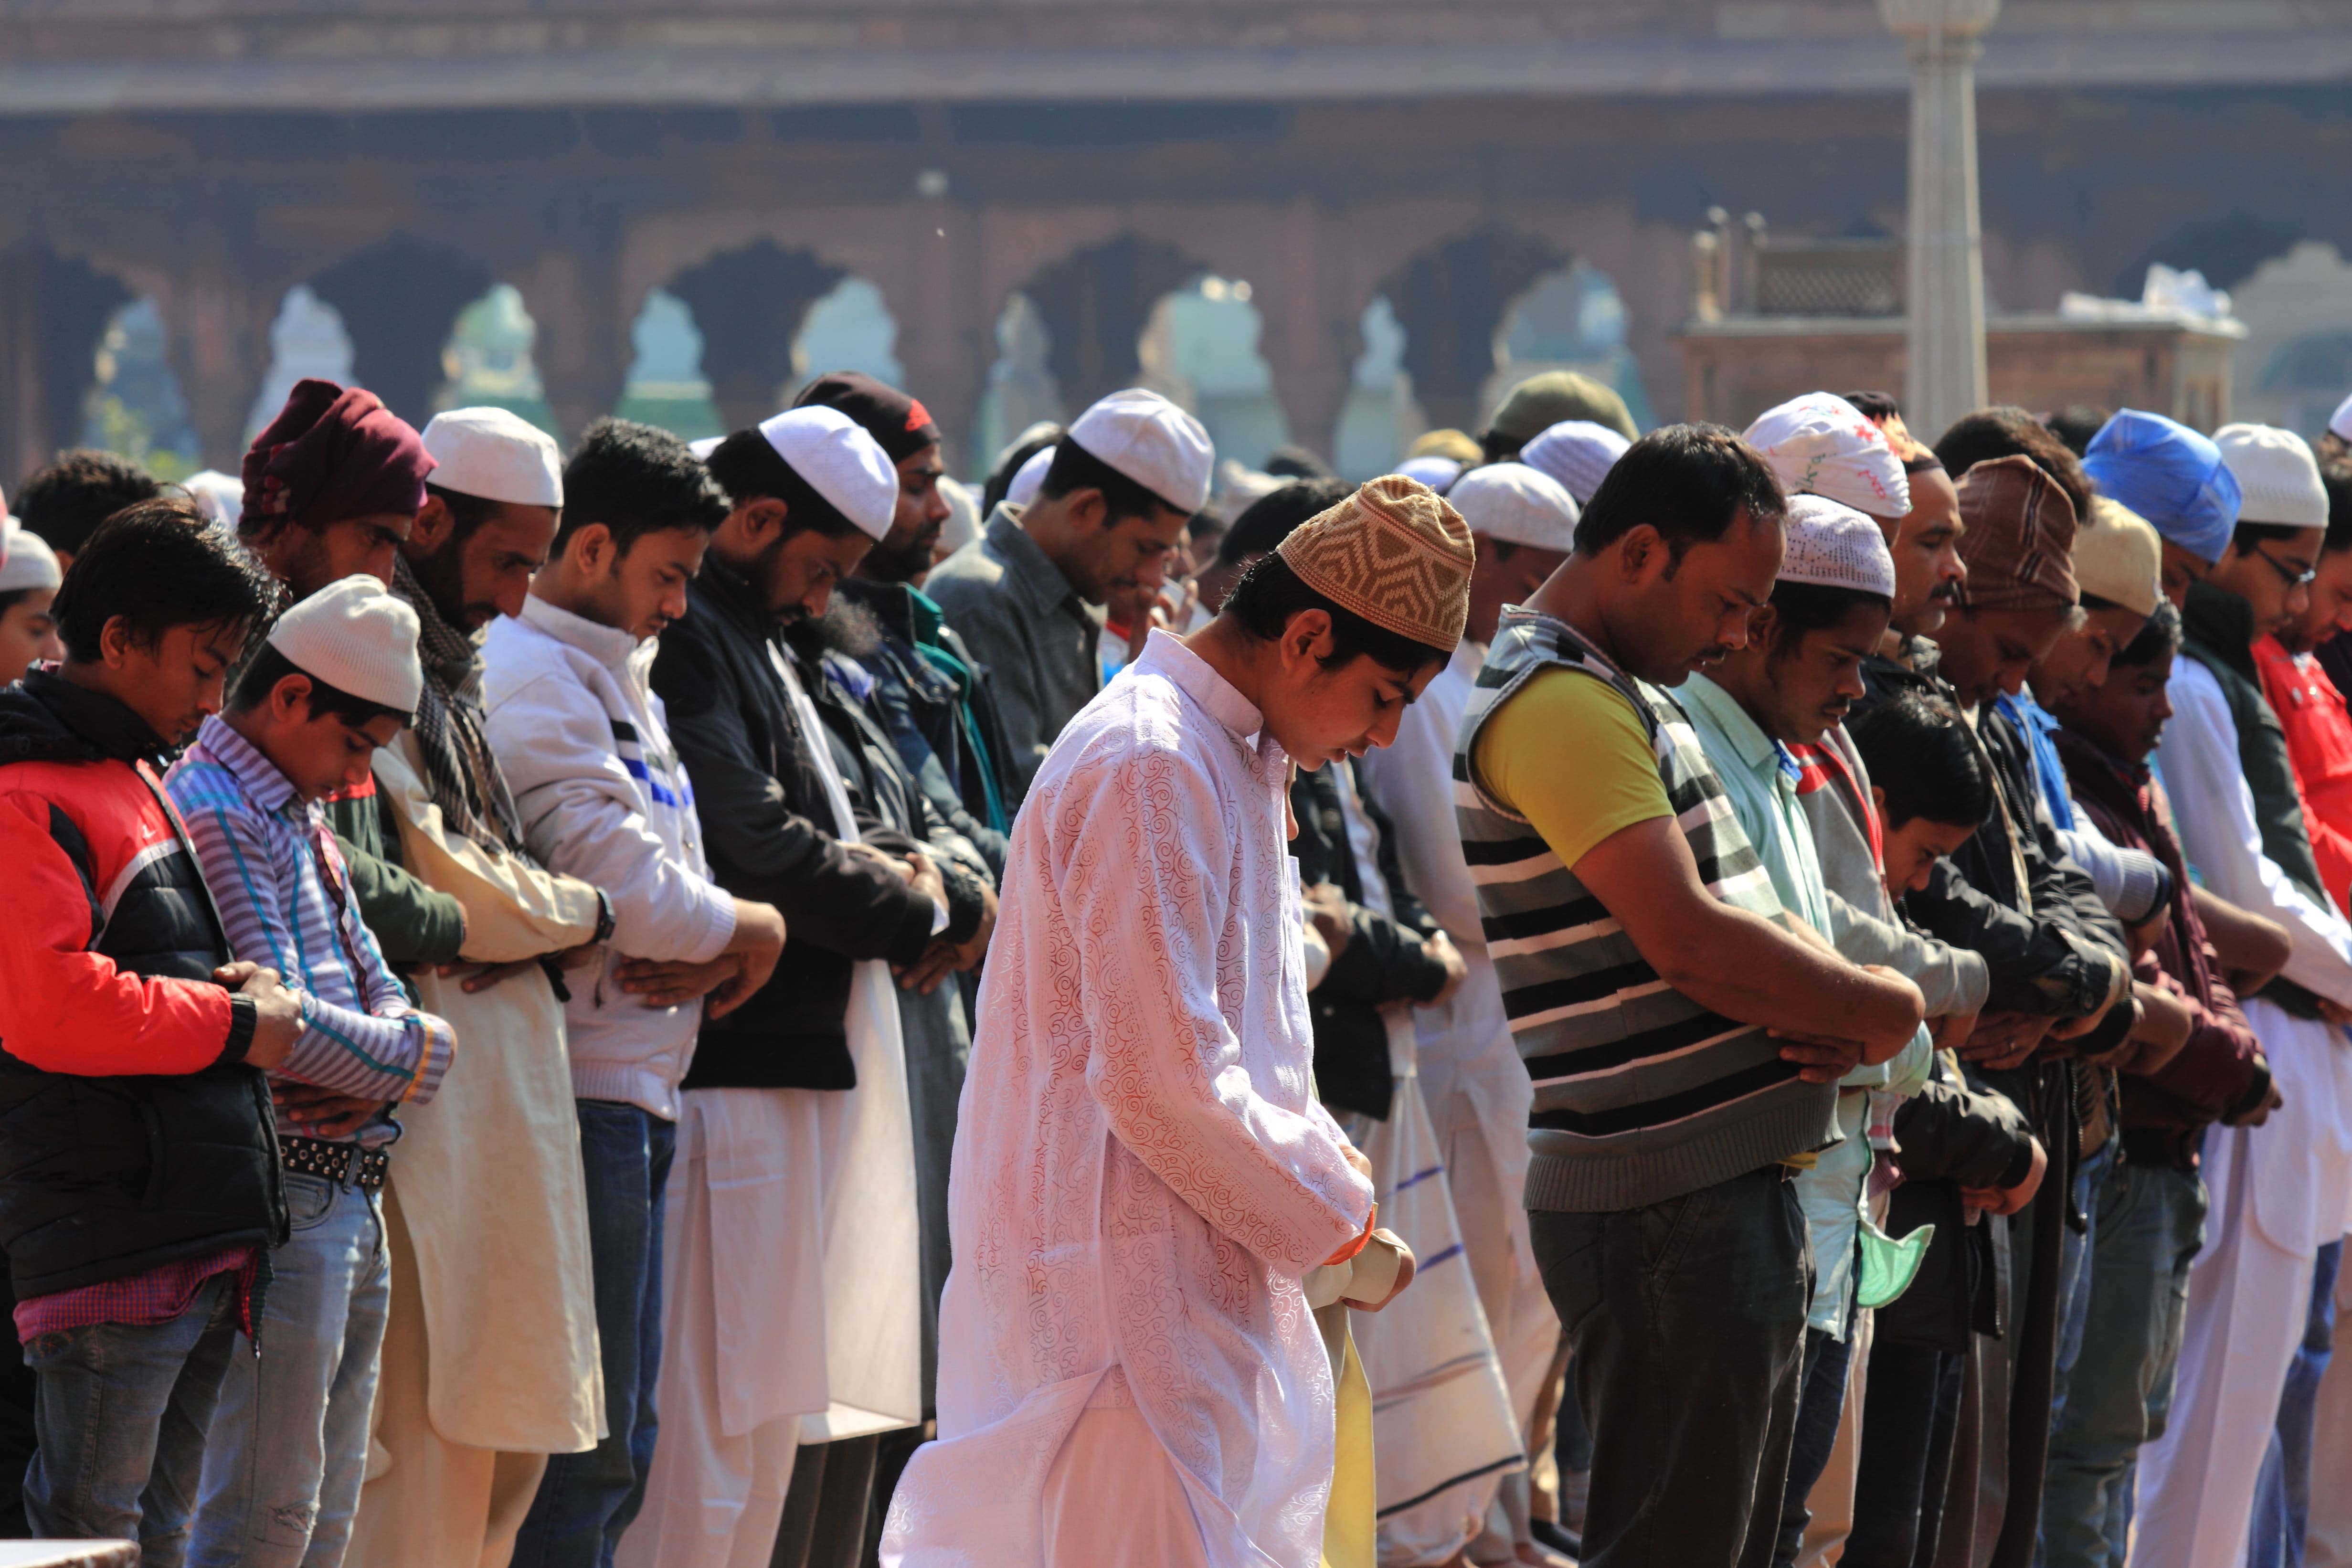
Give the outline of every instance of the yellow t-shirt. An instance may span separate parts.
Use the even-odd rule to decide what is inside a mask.
[[[1552,669],[1535,675],[1493,713],[1478,735],[1474,763],[1488,793],[1528,821],[1570,869],[1589,851],[1626,826],[1674,814],[1650,736],[1625,696],[1601,678],[1565,669]]]

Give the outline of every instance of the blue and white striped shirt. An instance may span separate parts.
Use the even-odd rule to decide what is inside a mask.
[[[454,1053],[454,1034],[444,1020],[415,1010],[356,910],[348,872],[320,805],[303,802],[278,767],[216,715],[206,719],[196,741],[166,774],[166,789],[182,814],[236,959],[269,965],[300,995],[305,1026],[277,1076],[392,1104],[427,1101],[436,1091]],[[357,1141],[373,1148],[397,1137],[397,1127],[382,1115],[359,1131]],[[280,1110],[280,1132],[316,1136]]]

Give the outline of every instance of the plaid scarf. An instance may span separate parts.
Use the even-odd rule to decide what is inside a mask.
[[[484,731],[480,701],[481,663],[473,638],[446,622],[403,556],[395,560],[393,592],[415,609],[420,620],[419,654],[425,676],[414,727],[425,767],[426,784],[447,827],[486,847],[522,856],[524,848],[517,809]]]

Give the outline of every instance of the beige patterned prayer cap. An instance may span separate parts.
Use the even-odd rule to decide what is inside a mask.
[[[1400,474],[1370,480],[1349,497],[1293,531],[1276,551],[1300,581],[1322,595],[1382,628],[1447,653],[1457,646],[1466,625],[1469,583],[1475,555],[1470,530],[1458,512],[1427,486]]]

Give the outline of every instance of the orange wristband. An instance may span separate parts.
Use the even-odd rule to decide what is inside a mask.
[[[1378,1218],[1376,1202],[1361,1233],[1344,1245],[1329,1258],[1325,1260],[1324,1266],[1328,1267],[1350,1261],[1360,1253],[1370,1241]]]

